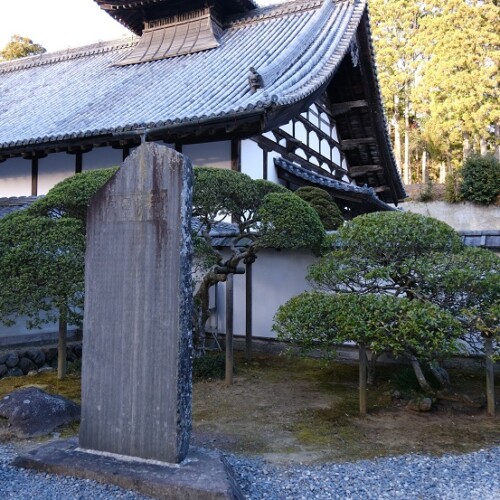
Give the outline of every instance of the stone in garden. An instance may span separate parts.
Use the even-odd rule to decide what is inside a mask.
[[[32,349],[28,351],[27,352],[27,357],[31,360],[39,367],[43,366],[45,362],[45,356],[43,352],[41,350],[37,349]]]
[[[62,397],[49,394],[44,391],[33,387],[16,390],[0,400],[0,417],[7,418],[10,427],[18,436],[25,437],[34,437],[48,434],[58,427],[67,424],[80,420],[80,409],[78,405],[68,399]]]
[[[8,374],[7,375],[11,377],[19,377],[24,375],[23,371],[17,367],[15,367],[8,370]]]
[[[427,412],[431,411],[432,407],[432,399],[430,398],[420,398],[416,399],[413,399],[409,401],[406,407],[406,409],[413,411],[420,412]]]
[[[8,367],[4,364],[0,364],[0,377],[1,377],[5,376],[8,372]]]
[[[6,360],[5,361],[6,366],[9,368],[13,368],[18,365],[19,360],[19,356],[14,352],[10,353],[9,353]]]
[[[6,361],[9,355],[9,353],[0,353],[0,365],[5,364]]]
[[[92,199],[88,212],[85,293],[85,336],[82,373],[82,420],[80,430],[80,448],[172,463],[180,463],[187,455],[191,426],[191,316],[192,312],[190,223],[191,217],[192,169],[189,160],[172,150],[154,143],[142,144],[129,156],[115,176]]]
[[[25,374],[33,370],[36,370],[37,368],[36,364],[28,358],[26,357],[22,357],[19,361],[18,366],[22,371]]]

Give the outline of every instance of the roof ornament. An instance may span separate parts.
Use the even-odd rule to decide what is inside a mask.
[[[353,66],[353,67],[357,67],[359,63],[359,47],[356,39],[354,38],[351,42],[349,48],[350,53]]]
[[[248,80],[251,92],[252,93],[256,92],[258,89],[263,88],[263,80],[261,75],[256,71],[254,67],[250,67],[249,70]]]

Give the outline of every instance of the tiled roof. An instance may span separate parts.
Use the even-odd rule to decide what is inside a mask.
[[[184,124],[195,124],[217,118],[231,119],[245,113],[259,113],[299,103],[324,87],[347,51],[366,8],[366,1],[299,0],[282,5],[255,10],[234,19],[226,25],[218,49],[130,66],[115,66],[138,41],[133,39],[102,43],[77,49],[46,54],[0,64],[0,149],[104,135],[145,128],[172,127]],[[252,93],[248,79],[250,66],[263,76],[265,86]]]
[[[11,213],[28,208],[33,202],[37,200],[37,196],[24,196],[22,197],[4,197],[0,198],[0,219]]]
[[[465,230],[459,231],[459,232],[465,245],[473,247],[477,247],[486,248],[492,250],[500,250],[500,230],[485,230],[481,231]]]
[[[304,180],[313,185],[324,188],[331,192],[339,195],[346,194],[353,195],[375,207],[379,210],[396,210],[393,206],[389,205],[380,199],[373,188],[365,186],[358,186],[339,181],[305,168],[289,161],[281,157],[274,159],[276,166],[299,178]]]

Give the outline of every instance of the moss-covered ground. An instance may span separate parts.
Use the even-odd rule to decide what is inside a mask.
[[[195,444],[251,455],[259,455],[273,461],[282,462],[296,461],[311,462],[350,460],[410,452],[437,454],[465,452],[487,446],[500,444],[500,418],[489,418],[483,408],[471,408],[458,401],[438,401],[430,413],[414,413],[405,409],[407,399],[419,394],[411,371],[400,367],[382,368],[378,370],[377,384],[369,389],[368,417],[358,417],[358,374],[356,365],[285,356],[258,355],[250,363],[237,353],[235,383],[229,387],[221,380],[197,380],[194,385],[193,406],[193,440]],[[16,389],[29,385],[37,386],[49,392],[80,401],[80,378],[78,373],[72,373],[63,381],[58,380],[55,372],[29,377],[0,379],[0,397]],[[451,377],[458,390],[478,399],[484,392],[484,377],[480,374],[470,374],[451,371]],[[77,432],[76,426],[62,430],[65,436]],[[500,380],[497,380],[497,399],[500,403]],[[6,432],[0,433],[0,440],[11,439]],[[401,398],[393,398],[395,389],[401,394]]]

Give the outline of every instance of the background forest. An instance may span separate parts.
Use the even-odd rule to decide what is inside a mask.
[[[500,9],[499,0],[370,0],[369,4],[379,77],[394,151],[405,184],[433,182],[444,182],[447,174],[455,172],[471,153],[500,155],[499,57],[500,51]]]

